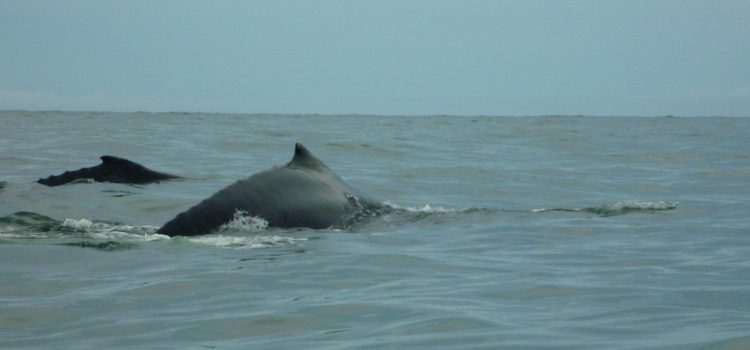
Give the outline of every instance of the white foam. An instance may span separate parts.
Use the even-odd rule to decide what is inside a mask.
[[[189,241],[194,243],[214,246],[226,248],[249,249],[266,248],[293,245],[300,241],[306,241],[306,238],[294,238],[275,235],[265,236],[259,235],[249,236],[208,235],[210,236],[200,236],[187,238]]]
[[[87,219],[83,218],[78,220],[74,219],[67,218],[63,221],[62,226],[65,227],[70,228],[78,230],[87,230],[91,228],[94,224],[93,222]]]
[[[394,209],[407,211],[410,212],[433,213],[438,213],[457,212],[463,210],[451,209],[447,209],[443,207],[437,206],[439,207],[434,207],[429,204],[425,204],[424,206],[420,207],[403,206],[393,203],[385,201],[383,204]]]
[[[98,239],[115,240],[120,240],[127,239],[125,240],[146,241],[155,241],[160,240],[171,239],[171,237],[164,235],[156,233],[139,233],[127,232],[127,229],[119,228],[114,228],[110,230],[89,232],[88,231],[88,235],[92,238]]]
[[[145,225],[141,226],[121,224],[114,224],[102,222],[94,222],[86,218],[76,219],[67,218],[62,222],[62,227],[69,228],[85,234],[91,238],[112,240],[123,239],[150,241],[166,239],[171,237],[156,233],[157,227]]]
[[[433,206],[429,204],[420,207],[418,206],[414,207],[410,206],[404,206],[386,201],[382,204],[392,209],[404,211],[414,213],[426,213],[430,214],[437,213],[466,213],[478,211],[483,211],[488,209],[480,207],[475,207],[475,206],[457,209],[453,208],[447,208],[440,206]]]

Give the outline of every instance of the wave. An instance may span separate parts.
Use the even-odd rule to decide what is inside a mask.
[[[392,210],[399,210],[408,212],[429,214],[440,213],[467,213],[484,212],[493,211],[492,209],[480,207],[470,206],[472,207],[454,209],[456,208],[447,208],[440,206],[433,206],[429,204],[424,204],[426,205],[420,207],[404,206],[389,202],[386,201],[382,204]]]
[[[568,209],[564,208],[543,208],[533,209],[530,211],[534,213],[553,212],[582,212],[591,213],[603,217],[615,216],[627,214],[635,212],[653,212],[670,210],[674,210],[679,206],[679,202],[669,201],[624,201],[611,204],[607,204],[595,207],[575,208]]]
[[[362,231],[378,230],[387,227],[395,227],[419,222],[434,223],[441,223],[461,217],[466,217],[470,215],[479,215],[493,213],[499,211],[494,209],[480,207],[454,208],[448,208],[441,206],[435,206],[428,204],[421,206],[407,206],[396,204],[391,202],[375,203],[359,203],[358,200],[355,204],[356,211],[353,214],[345,217],[341,225],[336,225],[336,228],[355,232]]]
[[[473,218],[479,216],[492,216],[507,213],[536,213],[557,212],[588,213],[603,217],[619,216],[634,213],[649,213],[676,209],[680,203],[673,201],[622,201],[609,204],[604,204],[599,206],[578,208],[539,208],[527,210],[497,209],[473,206],[462,208],[449,208],[427,204],[420,206],[405,206],[389,202],[384,202],[380,206],[360,208],[359,214],[351,217],[344,228],[356,231],[372,227],[378,228],[384,224],[391,226],[398,226],[417,222],[440,223],[453,220]]]
[[[51,244],[111,251],[137,249],[141,243],[153,241],[171,241],[181,243],[195,244],[226,248],[253,249],[294,245],[308,239],[291,237],[277,234],[263,235],[247,235],[247,233],[259,233],[267,229],[267,222],[259,218],[252,217],[240,212],[235,215],[235,219],[221,227],[215,234],[195,237],[171,237],[157,233],[158,227],[146,225],[136,225],[90,220],[85,218],[57,220],[34,212],[17,212],[0,218],[0,243],[27,243],[31,240],[44,240]]]
[[[284,247],[298,244],[298,242],[307,241],[307,238],[297,238],[275,235],[234,236],[219,234],[211,234],[211,235],[188,237],[177,237],[176,240],[186,240],[192,243],[197,244],[226,248],[249,249],[253,249],[279,247]]]
[[[84,241],[78,242],[62,243],[59,245],[86,248],[90,248],[105,251],[117,251],[126,250],[137,249],[140,247],[136,244],[127,242],[110,241],[98,242]]]
[[[0,218],[0,237],[11,238],[43,238],[47,237],[49,232],[55,231],[61,227],[61,222],[37,213],[21,211]]]
[[[85,237],[97,239],[122,239],[124,238],[136,240],[148,241],[168,239],[170,237],[156,233],[159,227],[145,225],[141,226],[99,221],[92,221],[84,218],[80,219],[73,219],[65,218],[61,224],[61,232],[77,233]]]
[[[46,239],[49,243],[110,251],[136,249],[139,243],[154,241],[172,241],[226,248],[253,249],[295,245],[308,239],[296,234],[299,230],[270,229],[267,221],[238,210],[231,221],[223,225],[213,234],[194,237],[171,237],[157,233],[158,227],[146,225],[134,225],[112,222],[90,220],[85,218],[57,220],[37,213],[21,211],[0,218],[0,243],[18,243]],[[495,209],[482,207],[449,208],[427,204],[420,206],[405,206],[388,202],[378,203],[362,203],[356,198],[351,198],[355,210],[331,229],[355,232],[385,229],[418,223],[441,224],[458,220],[474,219],[478,216],[486,216],[494,220],[496,215],[506,213],[541,213],[556,212],[587,213],[607,217],[636,213],[650,213],[677,209],[680,203],[672,201],[624,201],[592,207],[574,208],[539,208],[528,210]]]

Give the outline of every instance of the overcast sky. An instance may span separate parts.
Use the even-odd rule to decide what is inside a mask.
[[[630,1],[440,1],[381,0],[251,1],[12,1],[0,0],[0,109],[131,111],[188,111],[256,113],[531,115],[554,114],[618,115],[723,115],[750,116],[750,1]]]

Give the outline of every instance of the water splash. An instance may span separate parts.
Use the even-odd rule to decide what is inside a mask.
[[[224,248],[245,249],[255,249],[277,247],[294,245],[298,242],[308,240],[305,238],[298,238],[276,235],[259,235],[257,234],[268,230],[268,222],[261,217],[253,216],[246,212],[241,210],[236,210],[232,220],[222,225],[217,229],[216,234],[188,237],[176,237],[177,240],[185,240],[194,244],[206,245]]]
[[[253,216],[242,210],[237,209],[234,214],[233,219],[219,227],[218,231],[237,231],[255,233],[263,231],[268,228],[268,222],[261,217]]]

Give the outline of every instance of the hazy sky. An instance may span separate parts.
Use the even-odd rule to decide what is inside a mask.
[[[654,1],[469,1],[351,0],[271,1],[12,1],[0,0],[0,109],[318,113],[524,115],[557,114],[620,115],[750,115],[750,1]]]

